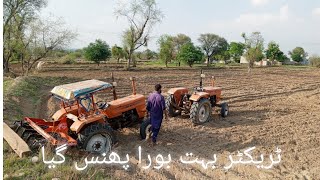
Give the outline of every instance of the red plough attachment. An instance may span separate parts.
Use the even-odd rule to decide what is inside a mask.
[[[25,121],[27,121],[30,126],[49,142],[53,145],[57,145],[66,144],[69,146],[75,146],[77,145],[77,141],[70,136],[68,134],[69,129],[65,118],[59,121],[49,122],[46,121],[42,119],[33,118],[25,117]],[[47,127],[44,129],[40,127],[42,127]]]
[[[39,119],[35,118],[25,117],[24,122],[22,121],[16,121],[12,128],[28,145],[29,145],[31,149],[38,149],[43,146],[48,142],[53,145],[55,146],[63,144],[67,144],[69,146],[75,146],[77,145],[77,141],[67,134],[69,130],[67,124],[66,119],[64,120],[59,121],[49,122],[43,119]]]

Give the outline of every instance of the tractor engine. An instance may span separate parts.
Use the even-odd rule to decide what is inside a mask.
[[[134,109],[126,112],[125,111],[122,115],[122,116],[110,119],[107,119],[107,121],[111,126],[114,129],[120,129],[125,127],[129,127],[133,125],[138,122],[139,122],[139,117]]]
[[[190,100],[189,101],[190,95],[186,94],[185,94],[182,99],[182,104],[183,102],[182,106],[183,104],[182,109],[184,110],[185,114],[188,114],[190,112],[191,104],[192,104]]]

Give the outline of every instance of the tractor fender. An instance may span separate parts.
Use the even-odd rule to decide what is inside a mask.
[[[71,119],[75,122],[70,126],[70,130],[74,131],[74,132],[78,133],[82,130],[84,126],[88,124],[97,122],[100,123],[105,123],[104,120],[104,119],[106,116],[102,114],[98,114],[100,115],[96,115],[89,117],[81,119],[82,118],[78,119],[74,118]]]
[[[188,94],[188,89],[183,87],[179,87],[177,88],[172,88],[168,90],[168,94],[173,96],[174,99],[177,105],[179,105],[182,97],[183,95]]]
[[[66,108],[62,108],[57,111],[52,115],[52,119],[53,121],[57,121],[66,116],[66,114],[72,114],[77,115],[78,113],[78,108],[75,104],[74,106],[70,106],[72,107],[65,109]]]
[[[196,92],[194,93],[193,93],[189,99],[189,100],[194,101],[198,101],[202,98],[209,98],[210,97],[209,93],[203,92]]]
[[[168,90],[168,94],[172,94],[170,95],[177,94],[184,94],[188,93],[188,89],[183,87],[179,87],[177,88],[172,88]]]

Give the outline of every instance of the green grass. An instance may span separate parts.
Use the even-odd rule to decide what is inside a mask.
[[[307,65],[281,65],[284,67],[290,69],[302,69],[313,68]]]
[[[219,63],[211,64],[209,65],[211,66],[207,67],[207,64],[203,63],[196,63],[192,65],[192,68],[220,68],[236,67],[240,67],[242,66],[238,63],[233,63],[227,64]],[[160,60],[156,60],[152,61],[144,62],[142,66],[149,67],[157,67],[166,68],[165,64]],[[181,62],[180,67],[174,62],[170,62],[172,63],[168,63],[168,68],[190,68],[189,65],[183,62]]]
[[[6,94],[7,94],[9,89],[14,81],[14,79],[10,78],[4,78],[3,83],[3,93]]]

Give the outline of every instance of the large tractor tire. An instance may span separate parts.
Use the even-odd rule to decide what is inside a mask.
[[[167,95],[165,102],[166,108],[168,111],[169,116],[174,117],[175,117],[181,114],[181,111],[176,109],[176,108],[171,104],[176,103],[173,97],[173,95],[169,95],[168,97]]]
[[[191,119],[193,123],[197,125],[202,124],[212,119],[212,109],[210,101],[207,99],[201,98],[203,99],[199,99],[201,100],[197,102],[193,102],[193,103],[190,110],[190,119]]]
[[[146,139],[150,136],[151,136],[152,131],[151,130],[151,123],[150,118],[149,118],[145,120],[141,123],[140,130],[140,135],[142,140]]]
[[[224,102],[224,103],[221,104],[221,115],[222,117],[226,117],[229,113],[229,109],[228,104]]]
[[[116,143],[116,138],[112,128],[109,125],[100,123],[94,123],[89,125],[78,134],[78,141],[81,147],[87,151],[91,153],[101,154],[106,153],[107,153],[112,150],[111,149],[112,145]]]

